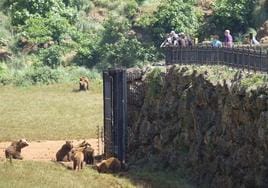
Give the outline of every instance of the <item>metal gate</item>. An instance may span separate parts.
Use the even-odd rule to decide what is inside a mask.
[[[103,72],[103,83],[104,117],[104,153],[106,158],[113,156],[117,157],[121,161],[124,163],[126,160],[127,138],[127,86],[126,69],[110,69]]]

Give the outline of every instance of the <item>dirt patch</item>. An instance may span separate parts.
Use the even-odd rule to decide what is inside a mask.
[[[29,146],[23,149],[22,150],[22,155],[24,158],[24,160],[43,161],[48,161],[55,160],[55,157],[56,153],[61,147],[65,142],[64,140],[59,140],[61,141],[36,141],[30,142]],[[5,159],[4,150],[12,143],[10,142],[0,142],[0,160],[1,160]],[[95,151],[94,154],[97,155],[99,154],[98,149],[98,139],[87,139],[87,140],[91,145]],[[73,145],[77,145],[77,144],[82,142],[84,140],[75,140]],[[100,152],[102,152],[102,150],[100,147]]]

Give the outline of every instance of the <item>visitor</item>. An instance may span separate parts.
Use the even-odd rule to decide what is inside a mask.
[[[168,34],[167,35],[165,41],[159,46],[162,47],[167,47],[178,46],[178,37],[179,39],[178,33],[177,35],[175,31],[172,31]]]
[[[182,32],[180,33],[179,34],[178,43],[180,47],[186,47],[186,37],[184,33]]]
[[[252,32],[251,34],[250,32],[249,37],[250,41],[250,45],[260,45],[260,43],[258,42]]]
[[[212,47],[217,47],[218,48],[222,47],[222,43],[219,39],[219,36],[218,35],[214,35],[213,37],[212,35],[212,42],[211,43]]]
[[[225,36],[224,39],[224,47],[231,48],[233,47],[233,38],[230,33],[230,30],[225,30],[224,35]]]
[[[161,49],[163,47],[171,47],[173,44],[172,37],[169,33],[168,35],[167,33],[166,38],[162,44],[160,45]]]

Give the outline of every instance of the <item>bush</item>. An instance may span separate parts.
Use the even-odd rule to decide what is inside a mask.
[[[47,0],[43,1],[37,0],[21,0],[17,1],[13,0],[10,1],[8,0],[5,1],[5,6],[10,8],[12,21],[13,25],[23,25],[29,18],[38,17],[45,17],[51,12],[56,13],[60,13],[65,7],[61,0]]]
[[[147,77],[148,89],[148,96],[153,98],[158,97],[160,96],[163,85],[162,71],[160,68],[156,68],[154,69],[149,73]]]
[[[63,0],[63,3],[67,6],[76,8],[78,11],[83,10],[87,12],[89,12],[94,6],[93,2],[92,2],[88,0]]]
[[[101,61],[104,61],[110,64],[109,67],[131,67],[136,65],[139,61],[143,61],[144,60],[145,50],[140,42],[135,38],[130,38],[122,37],[121,39],[116,42],[112,44],[106,44],[103,49],[102,52],[104,52],[102,56],[103,60]]]
[[[41,60],[43,63],[45,65],[55,69],[56,68],[60,66],[61,64],[61,58],[63,49],[59,46],[57,45],[55,45],[47,49],[43,49],[40,53],[41,54],[40,56]]]
[[[31,18],[27,20],[24,26],[20,27],[19,31],[22,36],[26,37],[29,41],[36,44],[40,44],[48,42],[51,40],[55,41],[59,43],[63,39],[64,39],[63,35],[67,35],[74,32],[72,31],[77,29],[74,26],[70,25],[69,21],[65,18],[57,14],[52,14],[47,17],[47,18],[38,17],[34,18]]]
[[[0,85],[11,85],[22,86],[37,85],[41,85],[45,84],[45,85],[57,83],[70,83],[77,82],[80,76],[86,76],[92,80],[101,80],[101,76],[98,72],[94,70],[90,70],[82,67],[73,67],[52,69],[50,67],[46,66],[34,66],[20,70],[12,69],[8,69],[6,65],[4,64],[0,64]]]
[[[154,16],[156,19],[156,21],[153,26],[155,34],[159,37],[163,36],[163,34],[172,31],[170,30],[174,30],[178,32],[183,32],[190,35],[196,35],[198,30],[200,26],[201,20],[202,19],[201,15],[194,6],[194,1],[176,0],[165,0],[159,7],[157,11],[155,12]]]
[[[209,18],[207,23],[205,24],[203,28],[202,27],[203,32],[202,34],[206,36],[210,34],[217,34],[223,37],[223,33],[225,29],[229,29],[233,33],[236,35],[239,33],[244,33],[249,26],[250,26],[251,16],[252,13],[254,8],[254,4],[255,0],[237,0],[234,4],[232,0],[216,0],[216,1],[213,7],[214,11],[214,14]]]

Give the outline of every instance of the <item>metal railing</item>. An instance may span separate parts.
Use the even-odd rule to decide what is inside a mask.
[[[179,47],[169,47],[165,48],[166,61],[166,65],[179,64],[188,64],[221,65],[227,65],[232,67],[250,71],[255,71],[253,72],[259,71],[268,73],[268,52],[261,49],[255,50],[257,49],[245,48],[226,48],[204,47],[194,46],[192,47],[187,47],[183,48]]]

